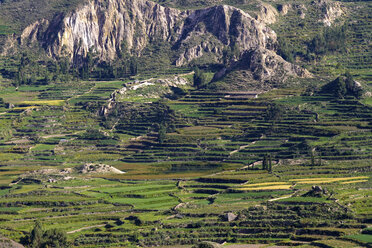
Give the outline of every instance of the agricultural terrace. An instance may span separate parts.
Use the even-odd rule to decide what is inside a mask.
[[[231,93],[202,90],[190,90],[188,94],[177,99],[147,102],[132,100],[118,103],[117,108],[126,115],[113,112],[104,117],[99,115],[99,108],[107,103],[114,91],[121,88],[127,82],[80,82],[78,87],[59,84],[35,87],[21,86],[17,90],[8,88],[0,93],[5,102],[12,103],[14,108],[2,108],[0,149],[0,196],[1,234],[15,240],[20,240],[32,227],[35,220],[40,220],[45,230],[57,226],[67,233],[68,239],[74,247],[88,247],[99,244],[107,246],[126,246],[140,244],[145,246],[182,244],[189,245],[203,241],[235,243],[255,243],[310,247],[368,246],[370,240],[369,222],[371,215],[371,180],[372,108],[355,99],[337,99],[329,95],[302,96],[302,89],[280,89],[261,94],[256,98],[240,93],[238,98]],[[91,162],[107,165],[125,173],[84,172],[78,168]],[[279,105],[280,116],[274,114]],[[234,218],[227,218],[227,213],[233,214]]]

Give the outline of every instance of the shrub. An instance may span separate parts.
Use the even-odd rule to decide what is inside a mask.
[[[51,247],[60,248],[69,247],[69,245],[67,241],[67,236],[65,232],[61,230],[57,229],[52,229],[45,231],[43,231],[41,223],[37,220],[33,229],[30,234],[25,236],[26,237],[21,238],[21,243],[25,245],[26,247],[37,248],[47,248]]]

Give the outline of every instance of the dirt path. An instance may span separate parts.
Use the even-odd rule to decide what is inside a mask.
[[[258,141],[264,138],[265,136],[264,137],[263,133],[259,139],[252,142],[246,145],[242,146],[241,146],[237,149],[229,153],[229,157],[234,154],[252,145],[253,145]]]
[[[85,230],[91,229],[93,228],[102,227],[106,225],[104,224],[99,224],[101,225],[97,225],[85,227],[75,230],[67,232],[67,234],[70,234],[78,232]]]
[[[50,135],[43,136],[40,138],[46,139],[51,138],[64,137],[68,135],[72,135],[70,134],[54,134]]]
[[[229,153],[229,156],[233,155],[233,154],[238,152],[256,143],[256,141],[253,141],[253,142],[247,145],[241,146],[237,149]]]
[[[257,161],[253,163],[252,163],[241,168],[236,169],[232,170],[219,172],[209,175],[207,175],[211,177],[214,176],[228,172],[232,172],[246,169],[254,166],[261,162],[262,161]],[[229,153],[229,157],[235,153],[236,153],[250,146],[255,144],[258,140],[256,140],[246,145],[242,146],[241,146],[237,149]],[[259,140],[265,137],[262,135],[259,139]],[[226,159],[222,160],[225,161]]]
[[[93,87],[92,85],[92,89],[91,87],[89,90],[78,95],[73,96],[66,100],[67,104],[68,103],[73,99],[79,98],[80,97],[86,94],[88,94],[92,92],[94,88],[95,89],[97,87],[96,83]]]
[[[291,197],[296,193],[293,193],[293,194],[281,197],[268,200],[269,202],[278,201],[276,200],[286,199]]]

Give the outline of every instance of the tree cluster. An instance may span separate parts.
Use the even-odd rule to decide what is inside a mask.
[[[124,41],[121,46],[120,50],[117,55],[117,59],[112,63],[103,61],[104,62],[99,62],[98,54],[91,48],[87,54],[83,59],[83,64],[79,71],[80,77],[86,80],[90,78],[95,78],[101,80],[120,78],[124,78],[137,75],[138,71],[138,64],[137,59],[129,54],[127,46]]]
[[[267,107],[265,115],[265,119],[268,121],[277,121],[281,120],[286,111],[286,107],[280,104],[272,103]]]
[[[313,151],[311,151],[311,166],[321,166],[322,164],[322,159],[320,154],[317,161],[315,155]]]
[[[57,229],[51,229],[44,231],[40,222],[36,221],[33,229],[30,234],[22,238],[21,243],[27,247],[34,248],[64,248],[69,246],[66,233],[64,231]]]
[[[0,107],[6,107],[6,103],[4,102],[3,98],[0,97]]]
[[[341,51],[345,48],[346,32],[346,26],[344,25],[345,26],[327,27],[325,28],[319,33],[309,42],[308,47],[310,51],[318,55],[321,55],[332,52]]]
[[[206,74],[201,71],[197,66],[194,70],[194,74],[193,78],[194,82],[194,87],[199,88],[205,85],[207,80],[206,78]]]
[[[336,97],[342,99],[347,96],[353,96],[359,99],[360,98],[362,97],[364,91],[363,90],[359,85],[357,85],[352,76],[350,73],[346,73],[346,74],[337,78],[333,81],[329,83],[322,87],[321,91],[324,93],[328,93],[332,94]]]
[[[46,85],[52,82],[68,82],[72,80],[80,79],[87,80],[91,78],[102,80],[121,78],[126,78],[132,76],[137,75],[138,71],[138,61],[136,57],[129,54],[127,47],[124,42],[119,53],[115,62],[99,62],[98,52],[97,54],[92,47],[88,52],[85,57],[81,57],[72,62],[70,58],[63,47],[60,57],[54,59],[50,59],[35,51],[25,49],[22,53],[7,61],[6,66],[0,71],[4,78],[8,78],[13,80],[15,86],[24,85]]]
[[[263,170],[267,170],[268,172],[272,172],[272,159],[271,155],[268,155],[266,154],[263,159],[262,164],[262,168]]]
[[[289,45],[289,42],[283,37],[279,37],[278,40],[278,46],[277,53],[287,61],[293,63],[294,61],[294,54],[293,47],[292,49]]]

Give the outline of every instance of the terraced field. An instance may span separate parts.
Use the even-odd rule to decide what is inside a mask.
[[[31,88],[26,87],[2,92],[0,97],[16,106],[11,109],[2,108],[0,152],[0,233],[16,241],[30,231],[36,218],[41,221],[45,229],[56,227],[66,231],[72,247],[111,247],[138,245],[146,246],[169,245],[190,245],[203,241],[236,243],[273,244],[285,246],[320,247],[369,247],[372,201],[370,192],[371,186],[372,108],[353,98],[337,99],[329,95],[302,96],[303,88],[279,89],[264,93],[256,92],[214,92],[207,90],[191,90],[187,95],[176,100],[164,100],[160,102],[122,102],[115,105],[129,115],[115,116],[103,116],[98,114],[101,106],[107,104],[112,92],[127,82],[82,82],[80,88],[72,90],[60,85],[43,86]],[[74,169],[89,163],[107,164],[127,173],[113,174],[82,172]],[[282,108],[279,116],[270,117],[274,105]],[[160,143],[159,124],[167,127]],[[16,100],[16,94],[29,96],[21,101]]]

